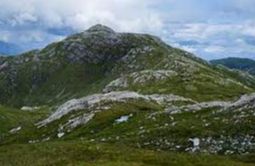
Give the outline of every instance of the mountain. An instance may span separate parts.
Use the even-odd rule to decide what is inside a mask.
[[[173,93],[177,95],[182,95],[200,101],[207,101],[213,99],[231,99],[253,90],[255,79],[250,77],[246,77],[237,73],[226,71],[215,68],[206,62],[198,58],[187,52],[168,46],[156,37],[150,35],[123,33],[118,33],[107,27],[101,25],[97,25],[81,33],[71,36],[60,42],[54,43],[41,50],[34,50],[15,57],[2,57],[0,60],[0,95],[0,102],[17,106],[30,105],[52,104],[74,98],[110,90],[127,90],[138,91],[144,94],[151,94],[155,93],[166,94]]]
[[[224,67],[212,65],[190,53],[168,45],[158,38],[147,34],[120,33],[102,25],[96,25],[85,31],[68,37],[62,41],[53,43],[41,50],[35,50],[13,57],[0,57],[0,120],[1,125],[0,130],[0,165],[7,165],[61,165],[65,163],[71,165],[197,165],[249,165],[248,161],[253,163],[255,142],[254,125],[255,78],[247,73],[230,70]],[[230,158],[233,153],[236,157]]]
[[[222,65],[227,67],[231,69],[235,69],[244,71],[250,73],[250,74],[255,75],[255,61],[251,59],[245,58],[227,58],[223,59],[209,61],[213,64],[216,65]]]

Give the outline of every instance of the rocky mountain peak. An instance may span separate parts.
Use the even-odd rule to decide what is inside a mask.
[[[106,26],[101,24],[96,24],[98,25],[95,25],[91,27],[87,30],[85,31],[89,32],[93,32],[91,33],[96,32],[94,33],[99,32],[114,33],[116,32],[110,28]]]

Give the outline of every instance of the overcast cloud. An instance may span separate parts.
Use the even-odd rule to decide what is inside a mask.
[[[232,56],[246,57],[255,58],[255,0],[249,0],[156,0],[73,0],[0,0],[0,41],[16,44],[24,50],[35,48],[40,48],[53,41],[60,40],[70,34],[82,31],[95,24],[100,23],[109,26],[118,31],[151,33],[159,36],[173,46],[181,47],[198,55],[206,59],[211,59]]]

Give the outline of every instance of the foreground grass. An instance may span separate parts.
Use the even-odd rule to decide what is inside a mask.
[[[237,148],[231,144],[235,141],[229,141],[230,138],[236,139],[240,142],[244,142],[244,136],[249,135],[253,135],[255,122],[254,116],[252,115],[253,111],[247,110],[242,114],[237,111],[233,112],[225,111],[214,112],[217,110],[212,109],[208,109],[195,112],[187,112],[176,114],[169,114],[162,112],[162,109],[156,105],[152,103],[137,102],[133,101],[128,103],[119,103],[114,105],[108,110],[96,114],[94,118],[85,125],[80,125],[70,133],[67,128],[63,130],[65,134],[63,138],[58,138],[59,126],[64,125],[70,119],[80,115],[89,110],[82,110],[68,115],[50,124],[46,127],[38,128],[34,125],[35,121],[29,125],[22,125],[22,130],[15,134],[8,134],[0,143],[0,145],[9,144],[24,144],[32,141],[37,142],[48,140],[63,140],[67,141],[81,139],[93,142],[104,143],[120,143],[131,146],[135,148],[140,147],[148,149],[157,150],[157,149],[169,151],[186,151],[186,149],[192,147],[192,145],[189,140],[191,138],[199,138],[201,141],[201,151],[208,149],[208,146],[213,148],[217,146],[206,141],[209,137],[216,141],[225,141],[224,146],[219,143],[222,147],[222,150],[217,152],[224,155],[226,151],[231,150],[237,154],[247,152],[252,152],[253,147],[237,145],[241,147]],[[118,119],[122,116],[129,116],[128,122],[116,123],[116,119]],[[241,153],[238,149],[244,149]]]
[[[44,110],[37,112],[29,112],[25,113],[18,110],[12,112],[2,108],[2,115],[13,114],[13,116],[6,116],[11,118],[13,123],[1,128],[8,132],[7,128],[19,125],[23,126],[22,130],[15,134],[7,136],[0,144],[0,166],[35,166],[54,165],[111,166],[141,166],[145,165],[180,166],[191,166],[195,165],[206,166],[250,166],[255,165],[255,155],[244,156],[240,155],[236,156],[223,156],[200,154],[197,153],[193,154],[170,151],[172,147],[163,143],[160,139],[168,140],[178,145],[183,145],[185,150],[187,142],[190,137],[204,138],[210,136],[216,138],[222,135],[227,135],[246,134],[253,133],[254,120],[254,116],[250,115],[250,110],[244,111],[248,116],[239,117],[239,112],[230,112],[226,111],[220,112],[213,112],[216,110],[204,110],[192,113],[188,112],[172,115],[163,113],[161,108],[152,103],[134,102],[113,105],[109,110],[98,113],[88,124],[79,127],[66,135],[61,139],[57,138],[59,124],[64,124],[72,115],[68,115],[44,128],[39,129],[33,124],[48,114],[49,110]],[[127,122],[117,124],[115,120],[124,115],[132,115]],[[31,140],[38,140],[43,142],[34,144],[27,144]],[[50,138],[51,142],[44,142],[42,138]],[[85,110],[75,112],[75,114],[83,113]],[[21,113],[26,116],[27,120],[22,118]],[[145,145],[146,142],[150,142],[150,145]],[[234,119],[239,119],[238,124]],[[19,119],[14,115],[20,115]]]
[[[188,166],[199,165],[204,166],[250,166],[254,164],[235,159],[226,157],[193,154],[188,154],[167,152],[163,152],[139,149],[130,148],[123,145],[113,146],[113,144],[93,144],[82,141],[60,141],[58,142],[51,142],[35,144],[20,144],[4,146],[0,146],[0,165],[5,166],[27,166],[62,165],[70,165],[109,166],[126,166],[160,165],[164,166],[168,165],[175,166],[179,166],[183,165]]]
[[[32,125],[37,121],[48,116],[49,112],[49,108],[47,107],[43,107],[36,111],[32,112],[26,111],[22,111],[18,109],[2,106],[0,104],[0,135],[6,133],[11,129],[20,126],[24,127],[22,126]]]

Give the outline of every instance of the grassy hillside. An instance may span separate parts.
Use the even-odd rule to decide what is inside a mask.
[[[49,108],[45,107],[40,108],[40,109],[35,112],[24,111],[17,109],[1,106],[0,107],[0,143],[6,139],[6,137],[11,135],[10,132],[11,129],[14,129],[19,127],[24,128],[28,127],[29,126],[33,126],[35,122],[47,117],[49,114]]]
[[[115,79],[126,76],[130,83],[126,88],[117,88],[138,91],[145,94],[159,93],[164,94],[172,93],[185,96],[197,100],[202,101],[226,99],[232,99],[246,93],[253,92],[255,85],[255,79],[246,77],[239,74],[236,78],[235,72],[224,70],[219,70],[206,62],[185,51],[175,48],[170,47],[154,36],[142,34],[118,33],[104,26],[98,25],[78,34],[73,35],[60,42],[52,44],[41,50],[36,50],[14,57],[0,57],[0,103],[20,107],[26,105],[54,105],[70,99],[97,93],[102,92],[105,86]],[[148,70],[153,71],[171,71],[176,73],[175,76],[168,76],[164,79],[146,80],[145,84],[135,83],[130,76],[136,72],[140,78],[140,73]]]
[[[245,110],[246,114],[240,115],[240,112],[218,111],[214,109],[203,110],[192,113],[190,112],[170,115],[164,112],[160,106],[153,104],[149,105],[142,102],[133,102],[124,104],[115,104],[108,110],[98,114],[87,125],[79,127],[62,138],[57,138],[58,130],[56,129],[73,115],[72,113],[60,120],[53,123],[45,128],[38,129],[30,123],[33,123],[47,114],[38,112],[34,113],[22,114],[27,119],[20,119],[18,110],[10,116],[13,123],[4,129],[1,125],[3,131],[18,125],[23,127],[18,133],[6,136],[0,148],[0,165],[25,165],[29,166],[44,165],[77,165],[155,165],[200,165],[211,166],[218,165],[249,166],[254,165],[254,158],[253,154],[245,155],[222,155],[234,152],[239,145],[240,147],[243,139],[248,139],[244,136],[253,134],[253,128],[255,120],[253,116],[246,116],[252,114],[253,110]],[[222,150],[219,155],[210,155],[206,153],[201,153],[198,151],[194,153],[182,153],[188,148],[192,148],[189,138],[199,138],[201,142],[200,150],[205,152],[208,147],[217,149],[217,142],[229,140],[228,144],[220,144]],[[128,121],[120,123],[115,122],[119,118],[127,115],[131,116]],[[210,137],[214,142],[202,143],[203,139],[207,140]],[[249,151],[250,146],[244,147],[244,151]],[[238,140],[241,141],[240,144],[232,144]],[[4,111],[11,111],[5,108]],[[233,136],[233,140],[229,136]]]
[[[165,165],[178,166],[182,165],[189,166],[194,166],[198,165],[209,166],[250,166],[255,165],[251,163],[253,156],[242,156],[241,158],[236,156],[230,157],[215,156],[194,154],[176,153],[136,149],[120,145],[118,147],[107,144],[93,144],[82,141],[59,141],[57,142],[43,143],[31,145],[27,145],[21,144],[6,146],[0,148],[0,165],[31,166],[56,165],[71,165],[94,166],[148,166],[167,166]]]
[[[46,126],[41,128],[33,125],[21,124],[22,128],[18,133],[6,136],[2,143],[3,144],[17,143],[40,142],[55,140],[77,140],[81,139],[94,143],[110,143],[117,146],[121,143],[136,148],[141,148],[157,150],[174,151],[193,151],[193,146],[190,139],[197,138],[200,140],[200,147],[195,151],[219,154],[237,154],[247,152],[253,152],[254,148],[248,144],[254,141],[254,133],[253,128],[255,120],[253,115],[254,111],[247,108],[237,111],[227,110],[223,111],[217,107],[213,108],[203,109],[193,112],[185,112],[173,114],[164,111],[160,105],[141,101],[132,101],[123,103],[116,103],[110,106],[102,106],[109,107],[107,110],[96,113],[94,117],[85,125],[80,125],[72,129],[66,126],[71,119],[78,117],[85,113],[89,113],[89,110],[82,110],[70,113],[58,120],[54,121]],[[118,118],[128,116],[128,120],[120,123],[116,122]],[[64,138],[59,138],[58,133],[64,133]],[[183,105],[176,102],[175,105]]]
[[[85,31],[68,37],[62,41],[52,44],[41,50],[34,50],[15,57],[0,57],[0,104],[5,105],[0,107],[0,165],[74,165],[194,165],[228,165],[245,166],[254,165],[255,135],[254,131],[255,121],[255,93],[255,77],[243,72],[230,70],[225,67],[212,65],[188,52],[167,45],[156,37],[144,34],[118,33],[107,27],[101,25],[97,25]]]

